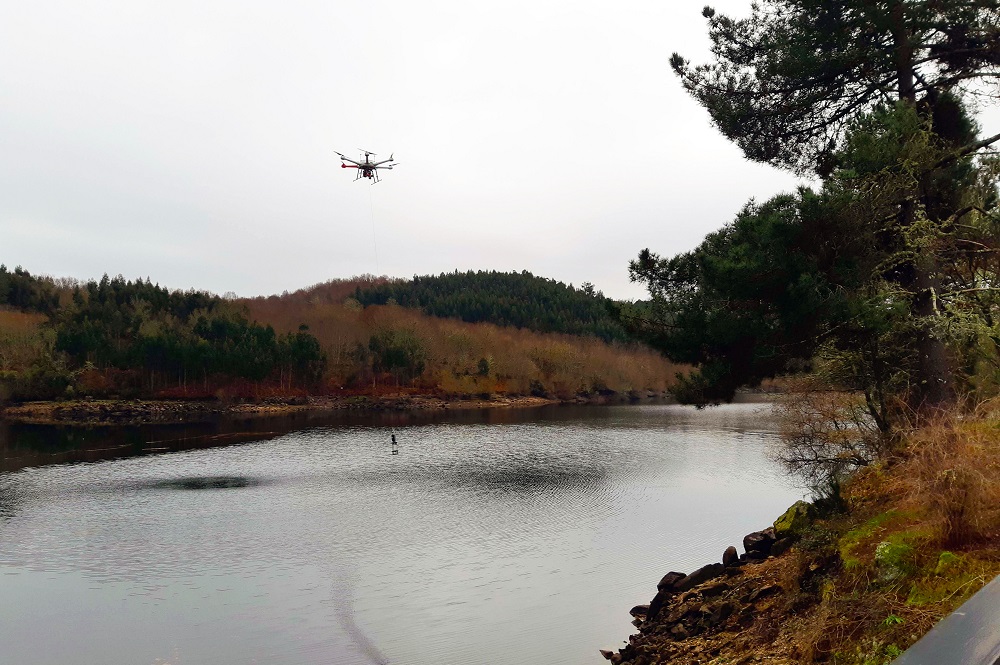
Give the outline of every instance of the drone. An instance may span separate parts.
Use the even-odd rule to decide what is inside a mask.
[[[373,162],[370,158],[375,156],[375,153],[362,149],[358,149],[364,154],[363,161],[355,161],[336,151],[340,158],[342,168],[352,168],[357,169],[357,173],[355,181],[363,177],[373,180],[372,184],[380,181],[378,170],[390,170],[398,164],[393,163],[393,154],[386,160]]]

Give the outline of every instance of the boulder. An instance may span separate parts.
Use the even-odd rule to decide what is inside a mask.
[[[668,589],[669,590],[673,590],[677,582],[686,577],[685,573],[671,571],[664,576],[657,585],[658,590]]]
[[[769,555],[758,552],[745,552],[740,555],[740,565],[745,566],[750,564],[759,563],[767,559]],[[734,568],[731,570],[739,570],[738,568]],[[728,567],[726,570],[730,570]]]
[[[730,546],[723,552],[722,562],[725,567],[730,567],[738,562],[738,554],[737,550],[734,546]]]
[[[633,607],[629,612],[633,617],[640,616],[647,616],[649,612],[650,608],[650,604],[641,604]]]
[[[771,547],[776,540],[775,533],[773,527],[769,527],[764,530],[748,534],[743,538],[743,543],[746,554],[749,555],[753,552],[762,554],[766,557],[770,552]]]
[[[771,556],[779,556],[788,550],[795,542],[795,538],[791,537],[785,537],[779,539],[773,543],[770,552]]]
[[[804,531],[811,523],[814,517],[814,510],[811,504],[804,501],[800,500],[787,509],[773,524],[774,534],[777,539],[789,537],[796,539],[801,536]]]
[[[678,591],[686,591],[707,581],[723,575],[725,571],[725,567],[720,563],[713,563],[702,567],[691,573],[679,581],[675,583],[674,589]]]
[[[607,660],[611,660],[614,655],[615,655],[613,651],[608,650],[604,649],[600,649],[599,651],[602,656]]]
[[[679,623],[693,615],[697,613],[697,607],[689,604],[678,606],[674,606],[665,619],[666,624],[671,625]]]
[[[673,591],[665,588],[658,591],[656,595],[650,603],[647,611],[646,620],[650,621],[656,618],[666,601],[673,595]]]

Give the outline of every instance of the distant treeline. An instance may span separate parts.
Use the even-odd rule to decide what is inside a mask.
[[[362,394],[405,391],[454,397],[528,394],[563,397],[615,393],[632,395],[665,390],[678,369],[653,351],[634,343],[616,341],[624,336],[608,310],[609,301],[588,285],[577,289],[526,274],[470,273],[414,280],[421,287],[442,281],[454,290],[476,295],[458,310],[431,308],[404,307],[404,291],[388,291],[382,306],[364,294],[393,284],[389,279],[367,276],[329,282],[281,296],[234,300],[195,290],[173,292],[146,279],[128,280],[120,276],[85,282],[34,276],[20,268],[0,272],[0,401],[79,397],[238,398],[300,397],[307,394]]]
[[[627,333],[609,308],[612,302],[587,282],[578,289],[558,281],[535,276],[529,272],[459,271],[433,276],[416,276],[410,281],[389,282],[358,288],[354,297],[363,305],[384,305],[394,303],[404,307],[418,308],[435,317],[455,318],[472,323],[488,322],[501,326],[510,326],[538,331],[597,337],[608,342],[628,340]]]
[[[239,309],[213,294],[197,291],[170,291],[147,280],[130,281],[119,276],[72,286],[67,304],[60,306],[58,292],[52,280],[32,276],[18,267],[12,274],[0,268],[0,293],[6,306],[48,314],[48,320],[35,338],[13,339],[10,330],[5,330],[0,361],[0,382],[8,396],[17,398],[62,396],[79,388],[89,392],[113,391],[125,394],[149,393],[169,387],[182,396],[190,383],[204,392],[212,385],[237,379],[276,382],[279,387],[307,387],[321,381],[327,361],[317,340],[304,329],[278,336],[271,326],[249,321]]]

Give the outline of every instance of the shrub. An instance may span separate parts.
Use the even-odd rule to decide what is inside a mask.
[[[877,459],[888,448],[888,441],[872,418],[862,397],[853,393],[826,390],[810,383],[803,382],[779,401],[777,409],[781,422],[783,444],[777,454],[779,459],[791,472],[804,475],[818,496],[827,495],[830,488],[839,488],[840,480],[859,468],[867,466]]]

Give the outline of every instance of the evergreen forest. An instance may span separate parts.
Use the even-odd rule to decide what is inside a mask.
[[[553,332],[574,335],[591,335],[610,342],[628,340],[627,333],[613,313],[613,303],[587,282],[578,289],[555,280],[535,276],[529,272],[456,271],[435,276],[416,276],[410,281],[391,281],[356,290],[355,298],[363,305],[383,305],[393,302],[404,307],[417,308],[433,316],[458,319],[472,323],[488,322],[500,326],[510,326],[542,332]]]

